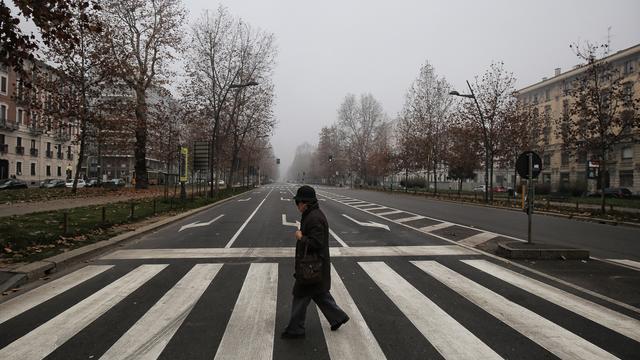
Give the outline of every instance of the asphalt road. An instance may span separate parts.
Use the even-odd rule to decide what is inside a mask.
[[[279,359],[479,359],[508,358],[527,359],[566,358],[583,359],[638,358],[640,346],[640,271],[595,260],[586,263],[548,262],[549,272],[539,272],[474,251],[471,246],[499,237],[522,237],[519,214],[431,201],[406,196],[332,188],[318,189],[321,206],[331,226],[332,295],[352,320],[334,333],[314,305],[308,308],[306,339],[284,341],[278,336],[287,324],[290,309],[296,222],[300,216],[291,200],[295,186],[281,184],[262,187],[231,201],[162,228],[92,262],[56,277],[0,304],[0,359]],[[611,244],[623,246],[631,242],[632,230],[537,216],[535,222],[559,228],[539,230],[540,236],[551,233],[549,241],[558,243],[565,235],[580,231],[606,256],[634,265],[639,252],[610,250],[596,239],[603,233]],[[625,278],[627,282],[610,284],[608,290],[597,282],[566,282],[552,275],[559,272],[583,274],[586,267],[590,273]]]

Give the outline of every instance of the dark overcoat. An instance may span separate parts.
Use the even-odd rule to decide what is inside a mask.
[[[302,215],[300,227],[303,236],[301,240],[297,241],[296,246],[295,260],[297,265],[298,260],[304,256],[305,246],[308,246],[307,254],[317,254],[323,259],[322,274],[322,281],[315,284],[301,284],[296,280],[293,290],[293,295],[297,297],[303,297],[312,296],[330,291],[331,281],[330,254],[329,253],[329,229],[327,220],[324,214],[320,209],[317,202],[308,205],[306,210]]]

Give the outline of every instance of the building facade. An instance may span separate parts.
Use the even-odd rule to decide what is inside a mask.
[[[21,80],[17,73],[11,68],[0,64],[0,180],[12,177],[26,181],[31,186],[36,186],[43,180],[49,178],[66,178],[74,175],[79,147],[74,142],[78,134],[78,127],[71,122],[56,118],[46,111],[47,107],[51,105],[52,97],[46,91],[28,90],[21,84]],[[36,98],[45,106],[40,106],[35,110],[26,99],[36,93]],[[42,66],[45,72],[47,66],[28,64],[24,67]]]
[[[558,134],[555,120],[567,115],[572,101],[570,92],[573,81],[585,71],[586,67],[577,66],[571,70],[563,73],[560,69],[556,69],[553,78],[543,78],[542,81],[519,90],[518,95],[519,100],[532,105],[542,119],[542,137],[540,145],[540,155],[543,161],[543,170],[539,179],[553,191],[583,187],[592,191],[600,187],[596,180],[588,180],[587,175],[587,162],[592,158],[592,154],[582,153],[572,155],[562,149],[562,140]],[[604,174],[604,183],[602,187],[622,187],[630,189],[634,194],[640,194],[640,134],[636,128],[631,140],[617,145],[608,155],[606,161],[608,172]],[[637,99],[640,95],[640,44],[612,54],[600,60],[609,62],[618,70],[623,77],[622,83],[627,94]]]

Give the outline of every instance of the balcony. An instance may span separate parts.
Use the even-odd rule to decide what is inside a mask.
[[[64,157],[63,153],[57,153],[57,159],[63,160],[64,158]]]
[[[69,134],[60,132],[59,132],[55,134],[54,137],[55,142],[62,143],[68,142],[70,139],[70,138]]]
[[[24,147],[20,146],[16,146],[16,154],[20,155],[24,155]]]
[[[17,130],[19,127],[19,125],[15,123],[11,123],[6,120],[8,119],[0,119],[0,130],[4,130],[13,131]]]
[[[46,157],[48,158],[52,158],[53,156],[53,152],[51,150],[47,150],[46,153]]]
[[[8,153],[8,144],[0,144],[0,153]]]
[[[37,157],[38,155],[38,149],[34,148],[31,148],[30,151],[30,155],[34,157]]]
[[[30,126],[29,129],[30,134],[33,136],[37,136],[42,134],[43,133],[43,129],[34,126]]]

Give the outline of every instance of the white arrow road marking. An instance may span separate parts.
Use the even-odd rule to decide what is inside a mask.
[[[182,226],[179,231],[180,232],[184,230],[184,229],[196,227],[207,226],[224,216],[224,214],[221,215],[207,222],[201,223],[196,222]]]
[[[371,227],[375,227],[385,229],[390,232],[390,228],[386,225],[370,221],[371,222],[361,222],[352,218],[345,214],[342,214],[344,217],[354,222],[359,225],[364,226]]]
[[[290,201],[290,199],[281,197],[281,199],[279,200],[284,201]]]
[[[300,224],[297,220],[295,223],[287,222],[286,215],[287,214],[282,214],[282,225],[295,227],[299,229],[300,228]]]
[[[251,200],[251,197],[244,199],[239,199],[238,202],[245,202]]]

